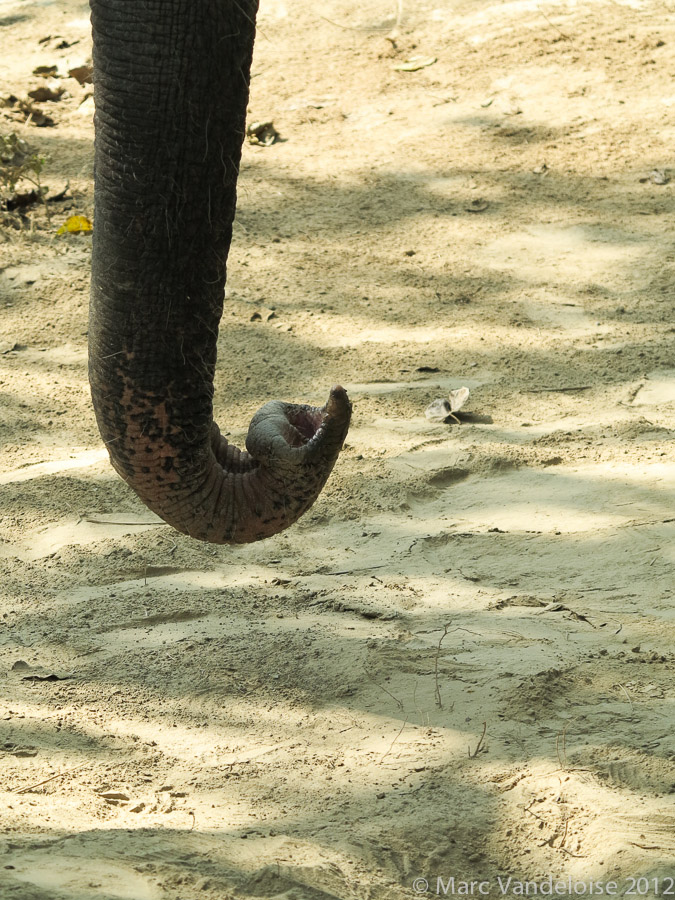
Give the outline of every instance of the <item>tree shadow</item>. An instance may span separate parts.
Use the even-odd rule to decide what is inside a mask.
[[[10,805],[20,799],[25,836],[8,838],[7,871],[49,880],[8,886],[8,896],[71,897],[83,866],[92,872],[91,896],[107,896],[124,885],[134,897],[157,887],[182,899],[187,895],[399,897],[419,877],[494,880],[498,872],[530,878],[543,867],[575,873],[584,865],[584,839],[607,846],[606,869],[593,857],[584,874],[664,872],[672,854],[672,816],[668,810],[674,748],[668,702],[672,686],[670,549],[662,542],[673,499],[669,484],[616,483],[606,468],[592,476],[553,461],[565,452],[564,434],[543,430],[540,445],[517,434],[522,421],[537,417],[538,390],[584,385],[586,378],[612,402],[649,368],[665,364],[671,340],[660,331],[627,338],[621,354],[596,342],[598,324],[625,322],[669,328],[671,273],[651,249],[650,217],[672,212],[672,198],[654,187],[550,171],[543,173],[452,166],[427,172],[365,172],[352,183],[280,175],[262,151],[243,171],[217,385],[218,418],[232,396],[231,427],[238,441],[252,409],[274,388],[293,399],[339,378],[362,383],[350,445],[340,463],[341,474],[295,531],[253,548],[195,549],[167,529],[66,547],[41,560],[16,559],[4,577],[6,669],[18,658],[74,678],[54,683],[28,683],[8,674],[2,709],[21,704],[31,715],[0,720]],[[76,518],[85,509],[141,509],[113,476],[87,473],[36,479],[8,500],[6,533],[15,534],[56,516]],[[439,432],[422,422],[425,392],[433,399],[434,378],[420,385],[415,369],[423,362],[454,376],[479,369],[475,399],[495,422]],[[585,398],[561,395],[556,427],[601,450],[616,438],[606,428],[568,423]],[[456,223],[472,228],[476,251],[449,265],[424,250],[432,228],[456,241]],[[6,407],[31,439],[49,393],[27,395],[8,390]],[[58,135],[44,135],[60,177],[82,176],[92,149],[84,140],[69,158]],[[553,130],[508,123],[498,129],[484,116],[493,146],[557,139]],[[76,824],[70,835],[48,825],[50,804],[71,804]],[[401,431],[401,447],[380,459],[377,435],[383,419]],[[254,308],[272,303],[294,331],[249,321]],[[66,384],[59,361],[31,359],[24,370]],[[579,311],[579,321],[547,319],[553,292]],[[596,269],[574,272],[575,246],[598,249]],[[99,794],[104,775],[131,798],[115,806]],[[460,328],[478,318],[496,337],[471,342]],[[95,772],[31,786],[85,760]],[[623,258],[609,278],[602,268],[603,245]],[[369,393],[368,385],[388,378],[405,384],[389,394]],[[85,392],[84,364],[78,363],[65,386]],[[556,533],[550,517],[573,518],[579,530]],[[296,319],[312,312],[331,339]],[[361,357],[364,342],[381,345],[375,362]],[[146,789],[152,798],[138,814],[129,807]],[[279,253],[292,260],[285,283],[278,273]],[[173,569],[156,577],[141,574],[147,563]],[[362,252],[363,235],[382,239],[370,255]],[[334,254],[324,267],[319,252],[329,241]],[[542,330],[562,340],[546,347],[538,338]],[[37,749],[37,757],[14,757],[20,747]],[[565,278],[552,264],[567,253]],[[481,204],[469,182],[480,175]],[[543,387],[532,373],[543,370],[551,377]],[[251,750],[252,731],[266,742]],[[163,793],[171,802],[149,811]],[[616,223],[632,210],[630,228]],[[648,440],[649,422],[635,437]],[[20,299],[27,311],[36,295]]]

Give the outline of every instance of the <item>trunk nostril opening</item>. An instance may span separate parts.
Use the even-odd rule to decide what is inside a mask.
[[[288,418],[289,423],[297,430],[302,437],[305,443],[312,439],[316,434],[323,422],[323,416],[321,410],[301,409],[289,415]]]

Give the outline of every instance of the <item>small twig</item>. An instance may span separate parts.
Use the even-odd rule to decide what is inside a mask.
[[[483,722],[483,730],[480,738],[477,744],[475,751],[471,752],[470,746],[468,749],[469,759],[475,759],[483,748],[483,744],[486,734],[487,722]]]
[[[601,591],[618,590],[620,586],[613,586],[605,587],[597,586],[586,588],[580,588],[576,590],[581,593]]]
[[[407,724],[408,719],[406,718],[401,727],[399,731],[393,740],[389,748],[383,755],[380,760],[380,765],[386,757],[391,751],[394,745],[402,733],[404,729]]]
[[[442,709],[443,707],[440,691],[439,682],[439,661],[441,646],[444,639],[448,632],[449,627],[453,623],[446,623],[444,626],[444,630],[443,634],[440,638],[438,644],[435,657],[434,678],[435,676],[435,700],[437,708]]]
[[[446,97],[442,97],[438,95],[433,94],[429,94],[429,96],[434,98],[439,102],[431,104],[434,108],[445,104],[457,102],[459,96]]]
[[[530,802],[530,805],[524,808],[524,812],[531,814],[534,817],[541,822],[545,823],[545,820],[540,816],[533,812],[531,808],[536,801],[536,798]]]
[[[456,632],[461,631],[475,636],[484,637],[483,633],[474,631],[470,629],[460,626],[459,626],[452,630]],[[522,637],[521,634],[517,636]]]
[[[84,652],[77,654],[76,658],[80,658],[88,656],[102,651],[105,649],[101,646],[98,646]]]
[[[403,710],[404,708],[403,703],[388,690],[376,681],[372,675],[364,668],[364,672],[369,680],[394,700],[399,708],[399,709]]]
[[[382,564],[374,566],[366,566],[347,570],[326,572],[306,573],[300,573],[299,577],[307,577],[305,576],[314,574],[334,576],[367,572],[377,569],[385,568],[387,564]]]
[[[319,15],[319,18],[334,26],[344,30],[347,30],[359,32],[363,32],[364,30],[362,27],[345,25],[330,19],[323,15]]]
[[[546,20],[550,26],[554,28],[560,35],[563,39],[567,41],[571,44],[573,43],[570,37],[564,33],[562,31],[555,23],[554,24],[539,5],[537,8],[538,10]]]
[[[565,850],[564,845],[567,837],[569,821],[569,818],[565,818],[564,823],[564,831],[563,836],[560,842],[559,849]]]
[[[561,770],[565,771],[567,765],[566,754],[566,731],[570,722],[566,722],[561,733],[560,731],[556,737],[556,751]],[[562,748],[561,745],[561,737],[562,739]],[[561,754],[561,749],[562,751],[562,757]]]
[[[579,386],[555,387],[550,387],[526,389],[522,392],[526,393],[544,393],[567,392],[572,392],[590,390],[593,386],[591,385],[583,385]]]
[[[85,767],[88,763],[83,763],[83,764],[65,772],[58,773],[44,780],[15,791],[16,794],[22,794],[27,793],[56,779],[69,775]]]
[[[164,524],[161,520],[145,521],[136,521],[110,520],[99,518],[95,515],[84,515],[80,520],[94,524],[112,525],[133,526],[141,527],[151,525],[159,525]]]
[[[574,858],[587,858],[587,855],[581,854],[576,854],[570,851],[566,848],[561,846],[558,849],[570,856]]]
[[[630,705],[632,711],[634,710],[634,706],[629,694],[625,687],[621,683],[616,683],[611,686],[613,687],[617,687],[621,689],[624,693]]]

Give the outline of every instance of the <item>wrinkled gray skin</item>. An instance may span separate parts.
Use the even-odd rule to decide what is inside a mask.
[[[214,543],[247,542],[271,536],[296,521],[316,499],[331,471],[348,431],[351,407],[344,389],[334,387],[323,409],[271,401],[253,417],[244,452],[228,444],[213,421],[212,404],[217,334],[222,308],[246,110],[257,0],[91,0],[96,111],[95,214],[89,341],[90,381],[98,424],[115,468],[152,510],[183,533]]]

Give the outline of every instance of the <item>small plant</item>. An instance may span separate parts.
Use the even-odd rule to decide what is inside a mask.
[[[47,160],[46,156],[40,154],[15,132],[7,135],[0,134],[0,206],[10,211],[37,202],[45,203],[45,210],[47,213],[46,196],[48,189],[41,183],[41,174]],[[33,186],[30,191],[21,191],[16,188],[23,181]]]

